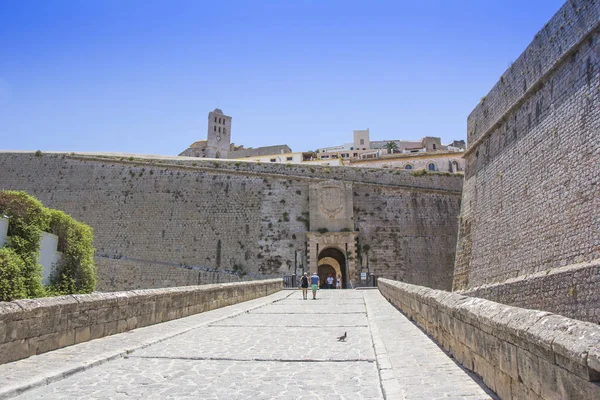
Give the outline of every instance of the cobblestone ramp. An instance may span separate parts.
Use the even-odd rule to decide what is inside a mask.
[[[138,349],[125,356],[72,375],[46,386],[36,388],[20,395],[18,399],[97,399],[101,398],[122,399],[162,398],[201,399],[433,399],[439,398],[472,399],[487,399],[491,397],[417,328],[396,310],[377,291],[323,290],[318,292],[318,300],[302,300],[300,292],[279,293],[265,298],[263,304],[240,311],[239,307],[227,317],[221,310],[221,318],[211,318],[204,313],[202,322],[187,331],[150,346]],[[344,343],[336,339],[345,332],[348,337]]]

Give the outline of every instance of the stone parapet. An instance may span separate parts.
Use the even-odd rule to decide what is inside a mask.
[[[561,8],[535,36],[533,40],[521,55],[508,68],[497,83],[475,108],[468,117],[468,146],[467,154],[474,152],[478,148],[481,139],[508,119],[507,114],[514,112],[516,108],[520,107],[527,98],[534,95],[564,61],[571,57],[571,64],[575,61],[573,55],[577,50],[582,41],[586,40],[590,34],[600,26],[600,5],[597,1],[581,0],[572,0],[565,3]]]
[[[526,276],[521,276],[496,284],[485,285],[469,290],[458,292],[467,296],[483,298],[509,305],[547,311],[562,315],[567,317],[600,324],[600,292],[598,288],[600,281],[600,259],[589,263],[580,263],[536,273]]]
[[[513,307],[486,300],[380,278],[378,285],[383,296],[413,320],[466,368],[481,376],[486,385],[496,392],[501,399],[597,399],[600,395],[600,327],[591,323],[574,320],[547,312]]]
[[[415,174],[411,171],[374,168],[358,168],[344,166],[334,167],[315,165],[264,163],[234,160],[212,159],[205,159],[193,157],[179,157],[136,155],[121,157],[117,155],[107,155],[100,153],[76,153],[44,152],[45,156],[75,161],[92,162],[110,162],[114,168],[118,166],[163,167],[169,168],[174,171],[206,171],[235,174],[250,176],[258,175],[262,177],[269,175],[276,177],[304,178],[310,180],[337,180],[368,183],[389,186],[406,187],[414,190],[418,189],[462,193],[463,178],[462,174],[447,174],[429,173],[425,175]],[[35,152],[0,151],[0,162],[25,159],[35,159]]]
[[[0,302],[0,364],[6,363],[56,349],[154,324],[188,316],[272,294],[282,289],[284,282],[280,279],[157,289],[148,289],[120,292],[62,296],[58,297]]]

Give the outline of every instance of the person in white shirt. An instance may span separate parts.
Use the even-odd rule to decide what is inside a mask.
[[[329,275],[327,279],[328,289],[332,289],[333,287],[333,283],[334,277],[333,279],[332,275]]]

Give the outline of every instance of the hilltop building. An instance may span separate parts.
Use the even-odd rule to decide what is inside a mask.
[[[419,141],[399,140],[389,140],[371,141],[369,129],[353,130],[353,141],[342,145],[319,148],[314,152],[293,152],[288,145],[279,145],[249,148],[231,143],[231,123],[232,117],[224,115],[218,108],[208,114],[208,126],[207,139],[197,141],[179,155],[191,157],[212,158],[241,159],[251,162],[293,164],[306,164],[336,166],[346,166],[374,168],[395,168],[409,170],[423,169],[434,172],[446,172],[455,173],[464,171],[464,161],[461,157],[466,148],[465,140],[456,141],[443,145],[439,137],[425,137]]]
[[[452,173],[463,172],[465,163],[461,157],[466,148],[465,140],[455,141],[443,146],[439,137],[426,137],[418,141],[396,140],[371,141],[369,129],[353,131],[354,141],[342,145],[317,149],[316,157],[320,160],[342,160],[342,165],[372,168],[396,168],[410,170],[423,169],[434,172],[448,172]]]
[[[279,145],[254,148],[246,148],[242,145],[237,146],[231,142],[231,125],[232,117],[223,114],[222,110],[217,108],[208,114],[208,126],[207,139],[197,141],[191,144],[189,148],[178,155],[181,156],[207,158],[217,158],[232,159],[277,154],[291,153],[293,151],[286,145]]]

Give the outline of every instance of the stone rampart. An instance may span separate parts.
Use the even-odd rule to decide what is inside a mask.
[[[132,260],[123,258],[115,259],[96,256],[95,261],[97,271],[98,289],[104,288],[105,291],[118,291],[192,285],[201,285],[217,283],[239,282],[244,280],[234,273],[216,270],[201,270],[165,262],[136,259]]]
[[[500,284],[485,285],[458,293],[474,297],[479,297],[513,306],[546,311],[581,320],[600,324],[600,291],[598,287],[600,280],[600,259],[590,263],[584,263],[561,267],[528,275],[510,279]]]
[[[414,176],[410,172],[344,167],[262,164],[239,161],[222,161],[180,157],[111,156],[98,154],[83,155],[52,153],[0,152],[0,189],[24,190],[40,199],[45,205],[63,210],[94,228],[98,282],[97,290],[108,291],[207,283],[237,278],[232,272],[251,277],[270,277],[293,274],[297,267],[306,266],[306,233],[329,226],[310,226],[309,185],[323,181],[340,182],[349,185],[354,207],[349,213],[349,225],[357,231],[359,243],[369,245],[369,271],[378,275],[445,289],[451,288],[462,181],[462,177],[433,174]]]
[[[62,296],[58,297],[6,302],[0,302],[0,364],[17,360],[56,349],[118,333],[203,312],[272,294],[282,289],[283,283],[281,279],[157,289],[150,289],[122,292]]]
[[[501,284],[509,280],[600,258],[600,175],[597,170],[600,154],[600,34],[600,0],[571,0],[566,3],[536,36],[533,41],[471,114],[468,120],[469,147],[465,155],[467,161],[455,267],[454,290],[470,290],[486,285]],[[499,290],[496,299],[502,302],[512,302]],[[542,303],[542,294],[537,292],[531,300],[536,303]],[[574,310],[569,316],[581,315],[584,311]],[[574,287],[579,294],[587,289]],[[599,281],[595,290],[600,291]]]
[[[379,288],[383,296],[415,322],[430,335],[462,365],[482,377],[486,385],[493,390],[503,399],[600,399],[600,327],[591,323],[574,320],[547,312],[513,307],[486,300],[385,279],[380,279]]]

